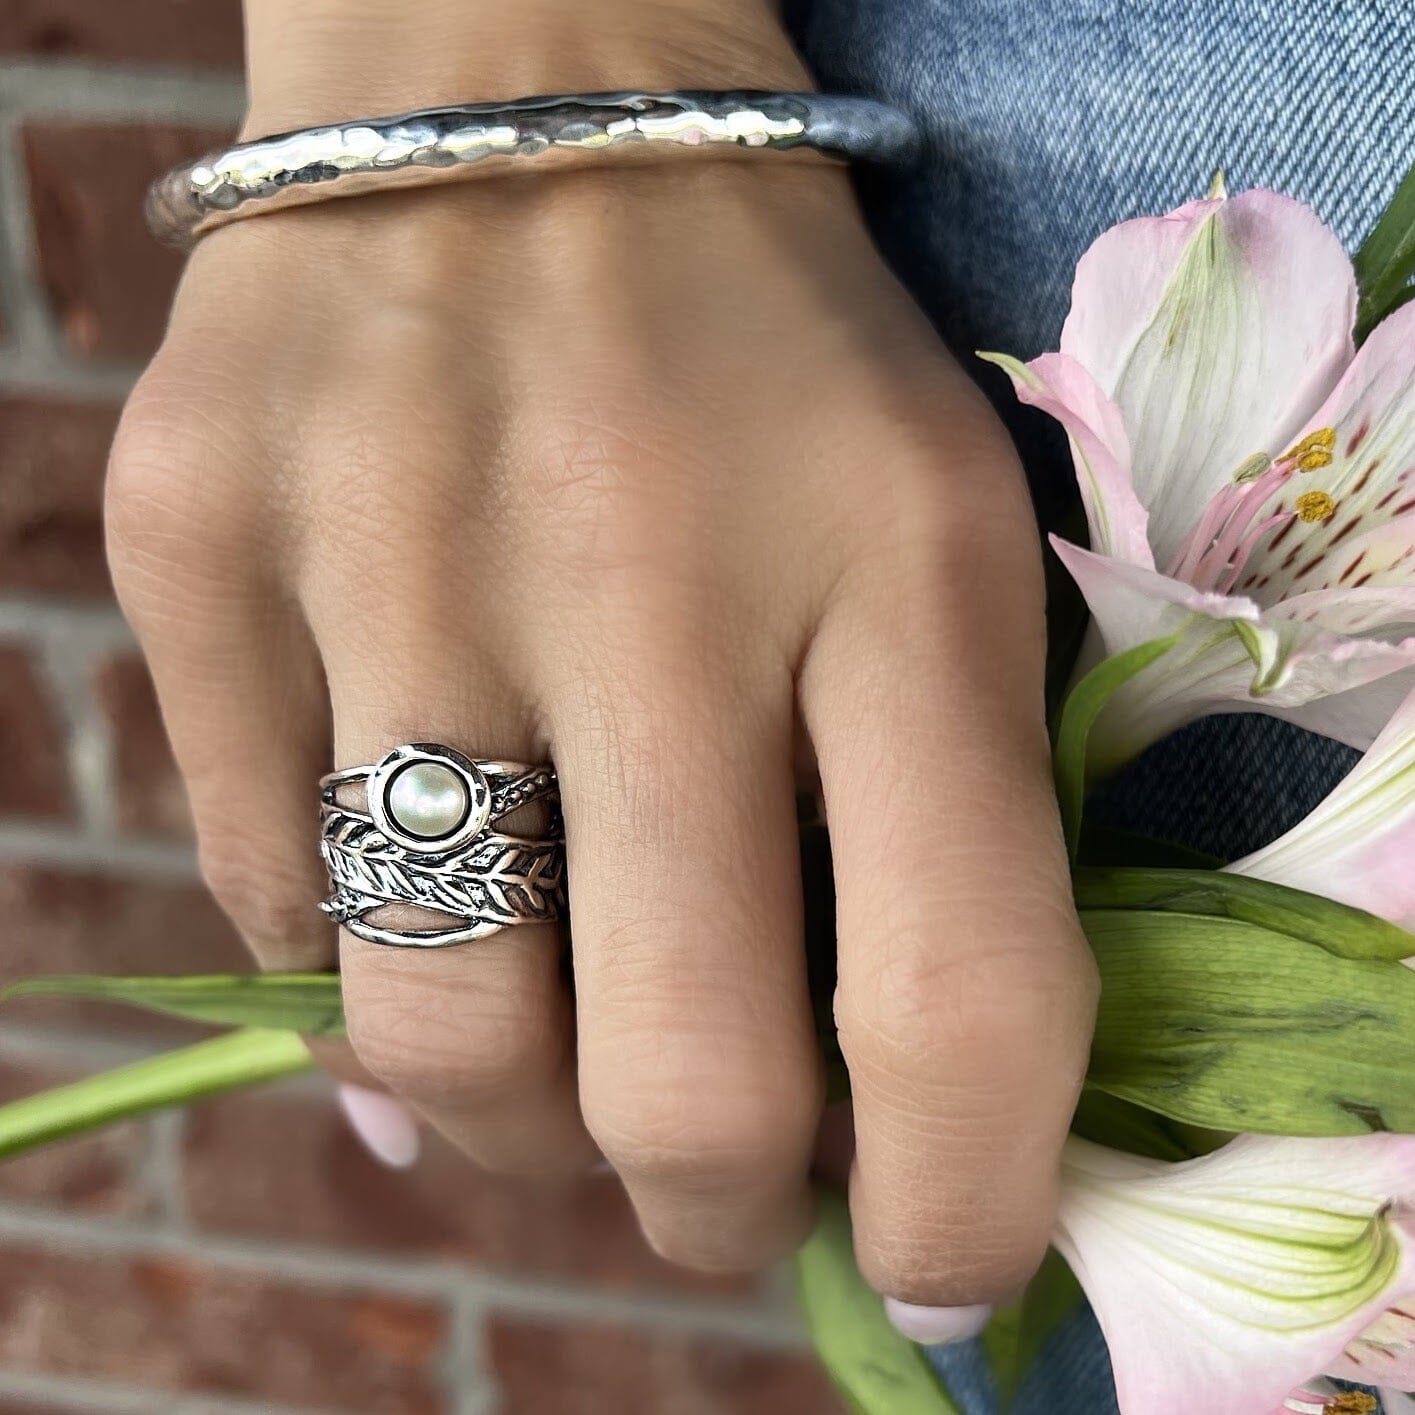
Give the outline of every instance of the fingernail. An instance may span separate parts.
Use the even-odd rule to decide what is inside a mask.
[[[391,1169],[410,1168],[418,1158],[420,1147],[418,1128],[411,1112],[404,1104],[387,1094],[344,1082],[337,1087],[338,1101],[351,1129],[374,1158]]]
[[[927,1345],[952,1344],[968,1340],[980,1334],[993,1314],[989,1305],[954,1307],[934,1307],[912,1304],[886,1297],[884,1303],[886,1314],[891,1323],[900,1333],[916,1343]]]

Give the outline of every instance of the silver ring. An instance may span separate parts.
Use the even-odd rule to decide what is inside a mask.
[[[512,925],[554,922],[566,913],[565,853],[558,781],[552,766],[470,758],[442,744],[414,743],[398,746],[374,765],[343,769],[321,778],[321,853],[330,879],[330,894],[320,909],[357,937],[373,943],[409,947],[441,947],[482,938]],[[533,838],[493,831],[494,823],[535,802],[550,814],[542,834]],[[446,926],[396,927],[376,922],[369,916],[398,904],[449,916]]]

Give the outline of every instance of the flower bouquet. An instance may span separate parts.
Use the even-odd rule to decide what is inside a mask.
[[[1356,1415],[1376,1402],[1336,1380],[1400,1392],[1415,1389],[1415,969],[1415,658],[1415,172],[1354,261],[1306,206],[1273,192],[1224,193],[1105,232],[1081,260],[1059,351],[1025,363],[992,353],[1022,399],[1056,418],[1069,437],[1090,543],[1051,542],[1089,607],[1091,624],[1055,718],[1055,773],[1079,912],[1103,979],[1087,1085],[1067,1144],[1053,1251],[1017,1304],[996,1314],[982,1340],[1004,1405],[1085,1294],[1111,1347],[1121,1415]],[[143,1111],[270,1079],[312,1065],[304,1039],[343,1031],[338,977],[324,973],[234,977],[54,978],[21,983],[11,993],[69,993],[133,1004],[230,1028],[212,1039],[0,1108],[0,1157]],[[1361,760],[1303,822],[1257,852],[1230,863],[1093,828],[1085,813],[1090,789],[1172,731],[1209,713],[1270,712],[1360,749]],[[957,1415],[959,1404],[855,1271],[844,1200],[824,1193],[819,1228],[797,1260],[802,1304],[819,1353],[844,1394],[864,1415]],[[813,974],[828,1055],[833,946],[825,843],[805,841]]]

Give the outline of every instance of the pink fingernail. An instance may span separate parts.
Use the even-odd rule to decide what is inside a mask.
[[[373,1157],[390,1168],[403,1169],[411,1167],[418,1158],[420,1147],[418,1128],[411,1112],[404,1104],[387,1094],[344,1082],[337,1087],[339,1104],[352,1130]]]
[[[912,1304],[885,1297],[884,1302],[886,1314],[891,1323],[900,1333],[916,1343],[927,1345],[952,1344],[968,1340],[980,1334],[993,1314],[989,1305],[954,1307],[935,1307]]]

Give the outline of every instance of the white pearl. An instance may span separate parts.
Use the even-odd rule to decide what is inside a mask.
[[[387,790],[386,805],[391,820],[409,836],[431,840],[452,834],[466,818],[470,803],[468,789],[462,777],[448,766],[436,762],[422,761],[409,764],[395,775]]]

